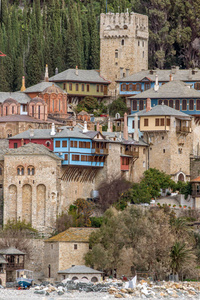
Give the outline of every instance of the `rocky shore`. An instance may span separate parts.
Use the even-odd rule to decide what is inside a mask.
[[[117,298],[127,298],[136,300],[143,299],[182,299],[186,300],[193,299],[200,299],[200,283],[174,282],[159,282],[155,283],[143,280],[140,281],[135,288],[125,288],[126,284],[120,280],[108,280],[101,283],[86,283],[82,282],[66,281],[52,285],[47,282],[37,286],[32,287],[28,290],[6,289],[0,289],[0,300],[17,300],[15,299],[24,300],[37,300],[39,299],[46,300],[70,299],[77,300],[90,300],[105,299],[109,300]]]

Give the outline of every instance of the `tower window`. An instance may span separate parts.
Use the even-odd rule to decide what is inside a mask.
[[[144,50],[143,52],[143,59],[144,57]]]
[[[138,41],[138,46],[140,46],[140,41]]]
[[[118,58],[118,51],[119,50],[115,51],[115,58]]]
[[[121,44],[122,45],[124,45],[124,39],[122,39]]]

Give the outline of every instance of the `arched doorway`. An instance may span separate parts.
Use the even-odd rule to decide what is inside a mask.
[[[181,172],[178,176],[178,181],[180,181],[184,182],[185,180],[184,181],[184,176]]]

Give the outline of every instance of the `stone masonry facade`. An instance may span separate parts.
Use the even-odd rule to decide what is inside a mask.
[[[102,13],[100,17],[100,75],[106,79],[111,81],[111,84],[109,88],[111,96],[115,96],[117,93],[115,81],[130,74],[138,72],[142,70],[148,70],[148,18],[147,16],[131,12],[132,13],[126,13],[108,13],[106,14]]]

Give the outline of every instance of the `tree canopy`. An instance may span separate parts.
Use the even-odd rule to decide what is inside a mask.
[[[106,1],[88,0],[81,1],[77,0],[50,0],[22,1],[2,0],[0,12],[0,50],[8,56],[0,58],[0,68],[1,74],[0,87],[0,91],[15,91],[20,89],[21,85],[21,77],[27,74],[27,87],[35,83],[44,78],[44,73],[45,65],[49,64],[49,72],[50,76],[54,75],[56,66],[60,72],[68,68],[75,68],[77,64],[79,68],[88,69],[99,69],[100,53],[99,24],[101,12],[106,12]],[[199,0],[184,1],[164,0],[141,0],[137,1],[129,0],[107,0],[107,9],[111,12],[124,12],[127,10],[143,14],[148,15],[149,19],[149,68],[168,68],[175,64],[183,68],[194,67],[199,67],[200,59],[200,34],[199,27],[200,9]],[[121,115],[124,113],[123,106],[118,107],[116,103],[117,110],[122,109]],[[118,105],[121,101],[117,100]]]

